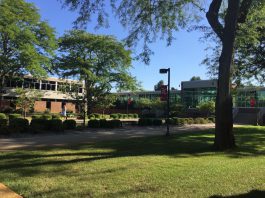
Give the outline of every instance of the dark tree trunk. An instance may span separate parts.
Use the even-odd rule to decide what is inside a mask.
[[[235,140],[233,132],[233,114],[232,110],[233,106],[232,102],[232,98],[230,90],[230,82],[231,66],[233,58],[234,46],[236,34],[237,25],[237,21],[239,16],[240,4],[240,0],[228,0],[228,6],[225,18],[225,23],[224,27],[219,21],[219,16],[218,14],[223,0],[213,0],[206,15],[207,19],[213,30],[218,36],[222,42],[222,52],[219,61],[219,69],[218,84],[216,102],[216,117],[215,136],[214,147],[219,150],[229,149],[235,147]]]
[[[223,46],[221,55],[219,61],[219,69],[218,84],[216,104],[216,117],[215,138],[214,147],[219,150],[227,149],[235,147],[235,140],[233,132],[233,115],[232,108],[233,108],[231,92],[230,91],[230,82],[231,66],[233,58],[234,45],[236,34],[237,21],[238,17],[240,4],[240,0],[229,0],[228,4],[229,3],[225,20],[225,24],[222,41]]]

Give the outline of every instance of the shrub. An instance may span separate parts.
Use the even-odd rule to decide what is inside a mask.
[[[200,111],[206,113],[207,115],[215,112],[215,102],[213,101],[208,101],[200,103],[198,107]]]
[[[67,130],[71,130],[76,128],[76,121],[74,120],[65,120],[63,123],[63,128]]]
[[[47,120],[47,129],[53,131],[58,132],[63,131],[63,124],[62,120],[58,119],[53,119],[51,120]]]
[[[193,118],[188,118],[187,123],[188,124],[194,124],[194,122]]]
[[[95,119],[91,120],[89,120],[88,123],[88,127],[93,128],[100,128],[100,121]]]
[[[174,125],[175,123],[174,119],[172,118],[168,118],[170,119],[166,119],[166,124]]]
[[[118,119],[122,119],[122,117],[123,117],[121,113],[119,113],[117,114],[118,118]]]
[[[4,130],[7,126],[7,119],[0,119],[0,128],[1,132],[4,132]]]
[[[91,114],[87,116],[89,117],[87,118],[91,119],[95,119],[95,115],[93,114]]]
[[[9,114],[9,120],[11,120],[17,118],[21,118],[21,114]]]
[[[7,118],[5,114],[4,113],[0,113],[0,119],[6,119]]]
[[[24,133],[22,132],[27,132],[29,127],[29,121],[27,119],[19,118],[14,118],[10,120],[9,123],[9,129],[11,133],[21,132]]]
[[[52,119],[61,119],[61,115],[59,114],[53,114],[52,117]]]
[[[101,118],[101,114],[97,113],[94,113],[94,117],[97,119],[100,119]]]
[[[141,126],[151,126],[153,124],[153,120],[149,118],[140,118],[138,122],[138,125]]]
[[[103,128],[107,128],[108,127],[108,123],[106,119],[101,119],[99,120],[100,124],[100,127]]]
[[[185,123],[185,119],[183,118],[178,118],[177,121],[177,125],[179,126],[183,126]]]
[[[43,118],[39,119],[32,119],[30,125],[30,129],[31,127],[32,132],[37,132],[35,133],[41,132],[45,130],[48,130],[48,126],[47,122],[49,122],[45,119],[41,119]]]
[[[161,126],[162,124],[162,119],[154,119],[153,121],[153,125],[156,126]]]
[[[111,113],[110,118],[115,119],[119,119],[119,118],[118,114],[112,114]]]
[[[138,118],[139,117],[138,114],[133,114],[133,118]]]
[[[215,123],[215,117],[210,117],[207,119],[213,123]]]
[[[112,120],[108,121],[108,127],[111,128],[117,128],[122,127],[122,122],[119,120]]]
[[[48,114],[43,114],[41,117],[41,119],[47,120],[51,120],[52,119],[52,115]]]
[[[42,115],[32,115],[32,119],[41,119]]]

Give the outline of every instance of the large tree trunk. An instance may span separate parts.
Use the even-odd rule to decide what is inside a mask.
[[[233,57],[234,45],[236,34],[236,30],[237,22],[239,11],[240,0],[229,0],[228,5],[227,13],[225,19],[225,26],[223,30],[222,44],[223,44],[222,52],[219,61],[219,73],[217,94],[216,103],[216,115],[215,138],[214,145],[216,149],[221,150],[227,149],[235,147],[235,140],[233,132],[233,116],[232,109],[233,105],[232,102],[232,98],[230,90],[230,80],[231,66]]]

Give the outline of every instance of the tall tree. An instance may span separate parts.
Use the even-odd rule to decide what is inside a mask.
[[[161,80],[155,85],[154,86],[154,91],[160,91],[161,90],[161,86],[164,85],[164,81],[162,80]]]
[[[87,111],[89,115],[100,98],[107,97],[113,87],[115,87],[119,90],[131,90],[136,89],[137,84],[135,79],[128,71],[131,67],[131,62],[130,51],[125,49],[123,44],[119,42],[113,37],[110,36],[94,35],[81,30],[74,30],[67,33],[60,38],[59,39],[59,54],[55,61],[56,66],[63,77],[73,76],[84,82],[85,90],[85,94],[87,105]]]
[[[238,24],[237,36],[235,42],[235,50],[234,61],[232,67],[232,81],[237,84],[237,87],[243,86],[247,81],[251,80],[255,80],[259,83],[264,83],[265,77],[265,24],[265,1],[262,3],[252,5],[249,15],[248,15],[245,24]],[[207,53],[208,52],[206,57],[203,61],[202,64],[206,65],[208,69],[208,73],[212,78],[216,78],[218,74],[218,60],[220,56],[221,42],[212,43],[211,47],[206,49]],[[208,41],[216,41],[217,39],[215,34],[211,30],[207,28],[203,28],[204,34],[204,39],[208,39]]]
[[[191,81],[195,81],[200,80],[202,79],[198,76],[194,76],[189,80]]]
[[[26,73],[30,73],[35,76],[45,76],[47,71],[50,69],[50,59],[53,55],[53,52],[56,47],[56,41],[53,29],[49,26],[47,22],[41,20],[37,9],[33,4],[25,2],[24,0],[17,0],[13,1],[7,0],[1,0],[0,3],[0,80],[1,78],[0,88],[1,92],[4,86],[5,78],[22,75]]]
[[[218,75],[218,87],[216,103],[216,119],[215,140],[214,144],[216,149],[223,149],[232,148],[236,145],[232,129],[233,128],[232,107],[232,99],[230,91],[230,81],[231,67],[234,51],[234,43],[236,36],[236,32],[238,24],[245,23],[250,8],[254,2],[261,2],[257,0],[227,0],[227,6],[225,10],[224,24],[220,23],[220,9],[222,4],[226,0],[211,0],[206,17],[211,27],[221,41],[222,47],[221,54],[219,60]],[[123,0],[120,1],[112,0],[111,4],[122,25],[129,28],[129,35],[126,39],[128,46],[132,46],[138,41],[142,39],[144,44],[143,51],[140,55],[146,63],[150,62],[149,55],[153,52],[149,49],[148,44],[154,42],[160,32],[162,36],[167,35],[167,43],[171,44],[173,37],[173,31],[177,30],[181,27],[185,26],[189,21],[197,18],[193,12],[188,12],[192,6],[201,10],[204,10],[198,2],[194,0],[186,0],[180,1],[170,0],[166,1],[162,0],[137,0],[133,1]],[[76,22],[82,25],[89,21],[92,13],[98,13],[98,17],[99,25],[105,24],[107,14],[104,8],[105,0],[65,0],[65,4],[69,6],[74,10],[80,8],[80,16]]]

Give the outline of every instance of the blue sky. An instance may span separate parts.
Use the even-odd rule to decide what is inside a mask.
[[[171,69],[171,85],[179,89],[180,82],[188,80],[193,76],[199,76],[203,79],[207,79],[206,71],[207,71],[205,66],[199,65],[205,56],[205,44],[200,42],[199,39],[202,34],[201,32],[188,32],[183,30],[176,33],[175,35],[177,39],[173,42],[171,46],[167,47],[165,41],[159,40],[150,47],[155,52],[151,59],[150,65],[145,65],[144,63],[136,61],[133,62],[133,69],[131,69],[131,73],[136,76],[138,80],[142,82],[142,85],[145,90],[153,90],[154,84],[161,80],[167,81],[167,75],[163,75],[159,74],[159,68],[170,67]],[[52,27],[56,30],[58,36],[62,35],[66,31],[72,29],[74,21],[78,15],[78,13],[68,11],[67,8],[62,9],[62,4],[56,0],[25,0],[35,4],[39,10],[43,20],[47,20]],[[95,23],[91,22],[88,26],[87,31],[91,33],[113,35],[120,40],[126,37],[127,32],[114,18],[110,18],[110,27],[107,29],[100,29],[96,31],[94,28]],[[139,52],[139,49],[135,50]]]

